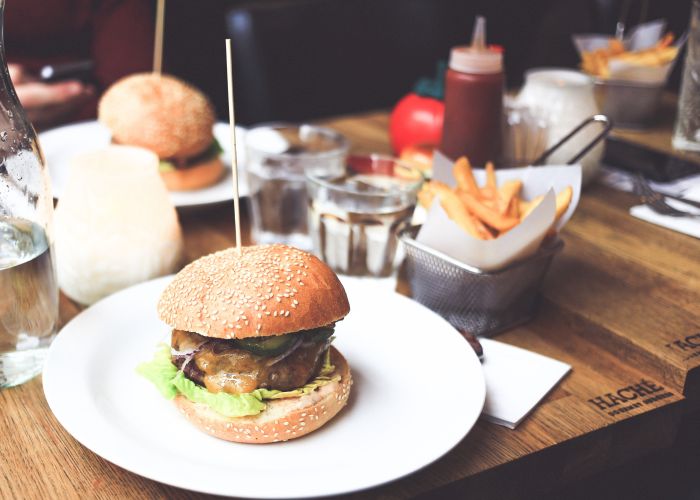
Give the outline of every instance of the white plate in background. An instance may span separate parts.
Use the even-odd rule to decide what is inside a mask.
[[[67,183],[71,158],[77,154],[90,151],[108,145],[111,141],[110,131],[97,121],[87,121],[48,130],[39,134],[39,140],[46,159],[52,184],[53,196],[59,200]],[[213,133],[223,150],[221,157],[227,171],[226,175],[214,185],[197,190],[170,193],[173,203],[176,207],[197,206],[227,201],[233,199],[232,177],[230,172],[231,158],[228,124],[221,122],[214,124]],[[243,172],[245,165],[245,129],[236,127],[237,153],[239,172]],[[239,193],[241,197],[247,196],[249,192],[245,175],[239,175]]]

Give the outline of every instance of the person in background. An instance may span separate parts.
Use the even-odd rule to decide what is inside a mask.
[[[9,71],[18,96],[35,128],[42,129],[70,122],[94,118],[100,93],[118,79],[129,74],[152,70],[154,18],[153,2],[149,0],[7,0],[5,8],[5,48]],[[42,82],[37,74],[44,65],[84,61],[93,61],[91,73],[85,77],[50,83]]]

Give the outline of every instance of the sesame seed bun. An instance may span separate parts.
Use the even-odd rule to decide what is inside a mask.
[[[103,94],[98,107],[98,119],[111,130],[114,142],[127,145],[139,146],[152,150],[162,159],[177,157],[191,157],[203,152],[213,141],[212,128],[215,122],[215,113],[209,100],[196,88],[172,76],[143,73],[125,77],[116,82]]]
[[[210,337],[228,339],[273,336],[326,326],[343,318],[349,311],[349,303],[343,286],[330,268],[313,255],[285,245],[244,246],[240,257],[234,247],[198,259],[181,270],[163,292],[158,303],[159,318],[172,327]]]
[[[346,405],[352,383],[351,372],[345,359],[335,348],[331,347],[331,361],[336,368],[334,375],[340,374],[340,381],[329,383],[310,393],[300,397],[265,401],[266,407],[264,411],[254,416],[231,418],[224,417],[203,404],[192,402],[180,394],[173,401],[180,411],[190,422],[201,430],[215,437],[229,441],[244,443],[254,443],[258,444],[285,441],[303,436],[318,429],[331,419]]]
[[[173,191],[185,191],[198,189],[215,183],[221,178],[224,172],[224,166],[218,156],[196,164],[184,169],[178,169],[163,171],[159,171],[162,177],[168,190]]]

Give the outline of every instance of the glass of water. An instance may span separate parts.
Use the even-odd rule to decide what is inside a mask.
[[[2,41],[0,39],[0,388],[18,385],[32,378],[41,372],[48,347],[55,334],[58,316],[58,290],[52,253],[51,224],[53,205],[48,174],[34,129],[27,120],[8,75]],[[0,0],[0,19],[5,2]]]
[[[361,155],[347,157],[347,166],[341,173],[325,174],[310,172],[307,176],[309,192],[309,224],[315,253],[337,273],[357,276],[388,277],[393,274],[400,260],[397,254],[398,242],[397,235],[411,219],[416,205],[417,193],[424,179],[418,169],[388,156],[378,155]]]
[[[689,33],[680,94],[678,104],[678,113],[672,141],[674,148],[683,150],[700,151],[700,0],[694,0],[692,6]]]
[[[307,196],[305,174],[311,172],[322,175],[332,175],[343,171],[349,143],[341,134],[328,128],[306,125],[273,124],[260,126],[250,129],[246,134],[246,149],[247,153],[246,168],[251,195],[252,223],[253,240],[257,243],[285,243],[306,250],[311,250],[307,221]]]

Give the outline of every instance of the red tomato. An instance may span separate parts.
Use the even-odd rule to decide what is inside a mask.
[[[391,144],[395,154],[399,155],[406,146],[417,145],[426,145],[438,147],[441,140],[444,112],[444,102],[431,97],[423,97],[414,93],[409,93],[398,102],[391,113],[390,122],[390,136]]]

